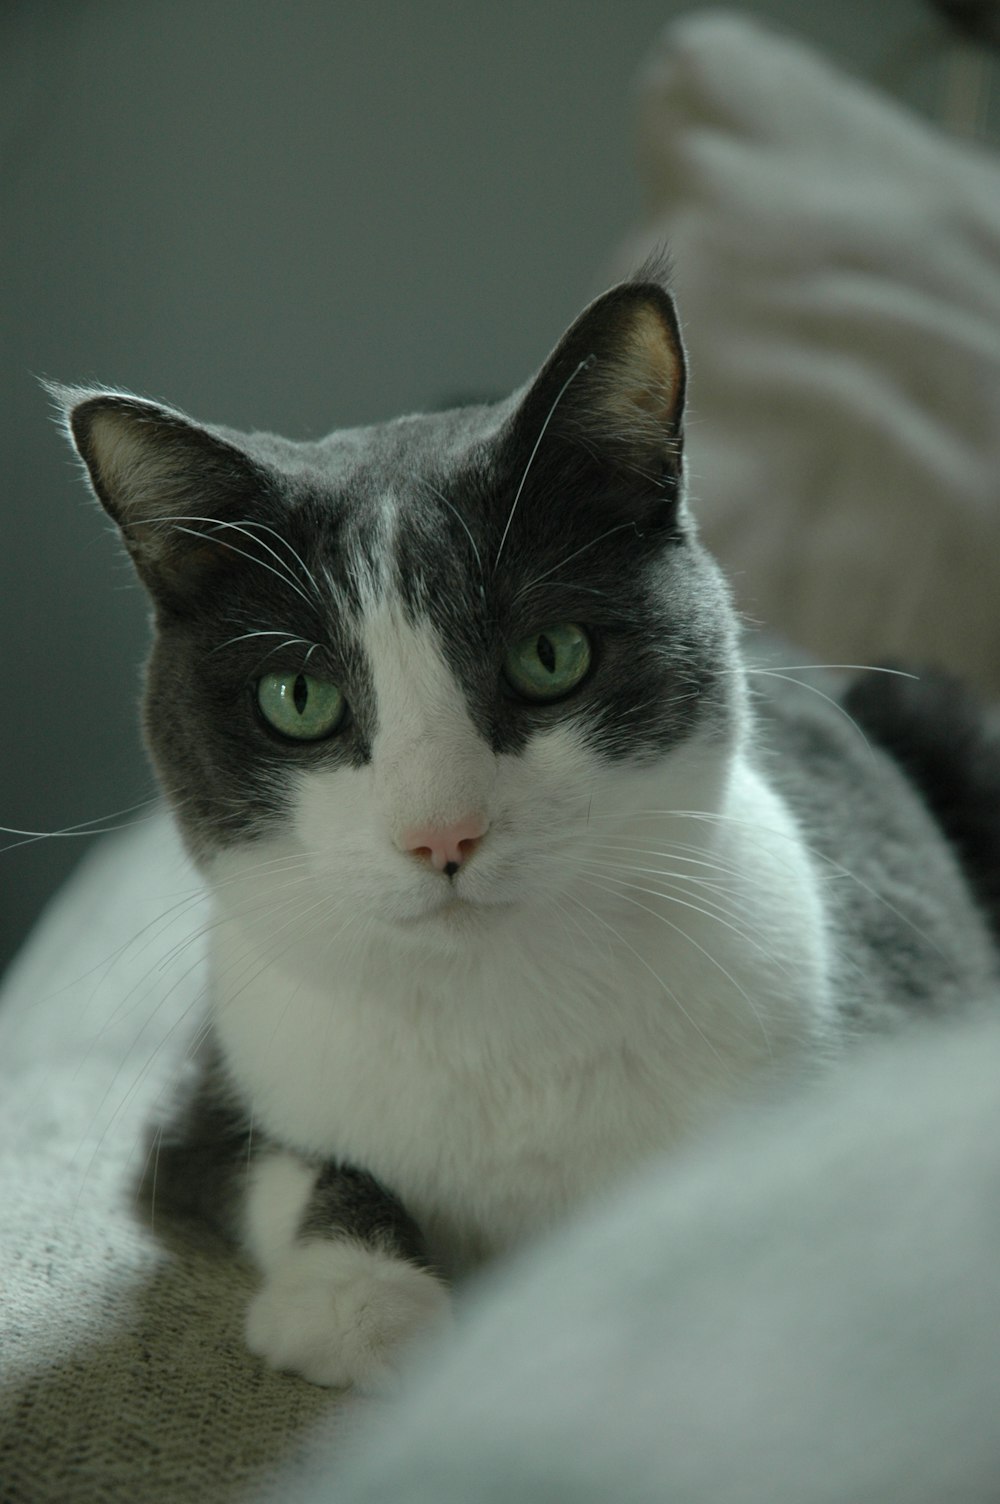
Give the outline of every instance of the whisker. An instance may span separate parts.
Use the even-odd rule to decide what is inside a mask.
[[[666,841],[667,850],[618,842],[597,833],[591,840],[595,849],[629,853],[642,856],[659,857],[713,870],[732,878],[737,887],[746,883],[749,874],[745,870],[720,860],[710,861],[705,855],[706,848],[683,843]],[[688,855],[692,852],[697,852],[698,856]]]
[[[577,581],[549,581],[548,590],[561,589],[567,589],[581,594],[585,593],[606,600],[614,600],[620,604],[619,598],[611,591],[601,590],[594,587],[588,587]]]
[[[563,919],[567,922],[572,924],[577,933],[584,937],[588,944],[595,947],[597,943],[597,937],[594,931],[585,926],[570,912],[565,908],[561,897],[553,892],[551,899]],[[605,952],[610,962],[614,960],[610,944],[605,934],[604,938]]]
[[[313,609],[316,604],[284,568],[278,569],[264,560],[228,542],[225,547],[268,571],[291,589]],[[248,529],[233,523],[221,523],[213,519],[196,518],[195,521],[212,521],[217,529],[224,528],[246,534]],[[204,540],[205,534],[197,529],[174,523],[174,527],[176,531]],[[283,566],[283,561],[264,543],[262,546]],[[249,535],[254,542],[260,541]],[[160,522],[166,519],[155,519]]]
[[[701,914],[723,926],[768,960],[785,975],[791,975],[788,966],[737,923],[731,922],[741,916],[741,912],[716,903],[700,894],[681,898],[676,895],[688,891],[681,885],[665,881],[666,891],[632,882],[599,868],[597,875],[605,875],[606,880],[639,892],[666,899],[671,905],[676,904]],[[683,932],[691,944],[696,944],[692,937]],[[702,900],[699,904],[693,901],[695,896]]]
[[[816,670],[871,672],[906,678],[919,683],[920,674],[879,665],[830,663],[805,663],[807,664],[752,666],[748,666],[745,671],[749,673],[768,672],[783,673]]]
[[[111,1116],[94,1148],[83,1176],[84,1184],[108,1133],[131,1102],[154,1067],[160,1055],[180,1029],[185,1025],[194,1011],[204,1005],[206,998],[205,989],[200,989],[197,995],[173,1022],[164,1037],[150,1054],[126,1090],[120,1097]],[[136,1038],[136,1044],[159,1010],[188,978],[195,971],[203,964],[204,956],[200,952],[192,964],[176,978],[166,994],[159,1001],[153,1014],[143,1020]],[[270,955],[243,984],[240,991],[251,985],[254,979],[283,957],[297,940],[294,934],[288,945],[276,954]],[[189,1058],[211,1030],[211,1017],[207,1015],[185,1053],[185,1058]],[[321,900],[305,909],[301,909],[281,925],[279,931],[326,906],[325,901]],[[95,1110],[94,1117],[100,1117],[111,1093],[118,1084],[120,1075],[119,1070],[113,1076]],[[284,899],[271,913],[280,912],[282,908],[294,906],[296,899]],[[216,980],[231,975],[239,961],[216,974]],[[158,1101],[170,1086],[168,1081],[161,1092]],[[227,1001],[240,994],[231,992],[227,994]],[[188,943],[195,938],[201,938],[200,932],[197,937],[188,937]]]
[[[623,935],[600,914],[588,907],[576,894],[565,895],[581,907],[587,914],[610,932],[618,942],[625,946],[657,983],[679,1012],[695,1030],[720,1064],[724,1063],[721,1057],[711,1041],[688,1011],[684,1007],[674,991],[641,954]]]
[[[485,576],[481,556],[473,536],[465,520],[450,500],[435,486],[428,479],[423,482],[437,499],[447,506],[464,530],[474,553],[481,576],[485,581]]]
[[[115,820],[119,817],[160,804],[159,796],[154,795],[131,806],[127,806],[111,815],[96,817],[57,830],[45,831],[25,830],[0,824],[0,832],[25,838],[0,847],[0,856],[40,840],[80,838],[92,837],[139,825],[156,818],[159,812],[156,808],[148,815],[107,825],[101,822],[108,820]]]
[[[251,1102],[248,1117],[246,1152],[244,1162],[243,1178],[244,1184],[244,1194],[248,1193],[250,1177],[253,1163],[253,1153],[255,1118],[254,1106]]]
[[[319,645],[298,636],[289,635],[287,631],[271,630],[256,630],[247,632],[231,638],[211,649],[212,654],[223,650],[228,647],[245,640],[267,637],[282,637],[284,641],[280,646],[302,645],[308,649],[311,654]],[[279,651],[277,647],[271,651]]]
[[[236,527],[241,529],[252,528],[259,532],[268,534],[287,550],[304,575],[313,592],[316,606],[323,608],[323,597],[316,578],[304,560],[286,536],[268,524],[255,519],[247,519],[241,524],[225,521],[223,525]],[[287,572],[287,563],[265,543],[261,544]],[[203,521],[207,519],[193,519]]]
[[[148,971],[129,988],[92,1039],[77,1066],[77,1071],[83,1069],[96,1046],[110,1028],[117,1024],[144,1001],[142,989],[157,972],[162,973],[175,963],[183,951],[206,939],[226,921],[226,916],[217,915],[196,925],[158,958],[152,972]],[[200,887],[191,891],[159,915],[116,951],[104,967],[103,975],[97,985],[106,980],[115,965],[131,951],[136,958],[156,939],[164,924],[175,922],[185,908],[195,907],[207,901],[208,894]],[[308,880],[308,874],[304,874],[278,885],[270,890],[266,899],[260,896],[242,912],[237,911],[237,917],[249,916],[263,901],[270,904],[269,912],[279,912],[282,907],[295,899],[284,899],[275,907],[273,898],[285,888]],[[193,963],[179,976],[157,1006],[162,1006],[172,994],[204,961],[204,955],[200,950]],[[279,860],[288,861],[286,856],[271,863],[257,863],[258,870]],[[143,936],[143,944],[137,951],[133,949]]]
[[[151,1052],[116,1105],[101,1134],[93,1148],[81,1175],[81,1182],[74,1205],[74,1216],[90,1174],[104,1146],[108,1134],[131,1104],[152,1070],[158,1063],[161,1054],[181,1028],[185,1026],[195,1009],[202,1005],[205,995],[203,989],[171,1024],[166,1034]],[[195,967],[191,967],[171,988],[151,1015],[144,1020],[133,1043],[134,1049],[162,1005]],[[93,1120],[99,1119],[114,1089],[119,1083],[122,1066],[112,1077],[94,1111]],[[76,1164],[76,1151],[70,1163]]]
[[[790,832],[762,826],[757,822],[719,812],[680,810],[646,810],[640,813],[646,818],[658,816],[670,818],[687,818],[697,822],[714,823],[724,827],[729,825],[743,828],[759,835],[776,837],[787,843],[792,851],[801,846],[836,875],[854,883],[871,897],[881,904],[927,944],[940,956],[946,958],[942,948],[908,916],[865,880],[805,840],[800,832]],[[633,818],[639,817],[637,811]]]
[[[516,603],[523,595],[587,550],[596,546],[607,538],[620,531],[629,528],[634,528],[635,524],[630,521],[612,527],[594,539],[586,543],[556,564],[533,579],[516,592],[513,598],[512,604]]]
[[[753,668],[750,673],[788,682],[810,691],[828,704],[849,723],[861,738],[870,754],[874,756],[873,748],[860,725],[838,701],[814,685],[777,670],[761,668]]]
[[[294,591],[314,610],[322,605],[322,600],[314,579],[309,575],[315,590],[315,598],[311,600],[290,572],[287,563],[263,540],[250,531],[251,526],[269,532],[281,541],[286,542],[275,530],[249,520],[239,524],[230,520],[186,514],[175,516],[136,519],[138,523],[154,526],[171,524],[176,531],[187,534],[203,541],[208,535],[203,531],[184,524],[199,523],[216,532],[225,530],[239,533],[265,550],[280,568],[276,568],[261,558],[231,543],[224,544],[233,552],[265,569]]]
[[[742,986],[720,962],[685,930],[655,910],[624,893],[615,895],[614,890],[606,887],[593,878],[582,878],[585,882],[610,896],[617,896],[659,919],[702,954],[709,962],[715,966],[745,1000],[760,1030],[770,1058],[773,1060],[773,1053],[768,1034],[756,1005]],[[701,1030],[702,1038],[708,1040]]]
[[[567,854],[564,859],[579,864],[596,867],[603,871],[619,871],[659,878],[665,881],[675,880],[684,884],[687,891],[690,885],[695,885],[699,891],[706,890],[718,896],[735,896],[741,892],[741,886],[738,881],[728,884],[721,884],[713,880],[659,867],[644,867],[637,864],[617,862],[609,862],[597,857],[589,857]]]
[[[596,359],[595,355],[589,355],[580,362],[563,384],[555,398],[543,423],[528,460],[510,510],[493,565],[494,575],[498,566],[522,492],[540,445],[552,418],[565,392],[581,371],[593,365]]]
[[[305,561],[292,544],[289,539],[277,530],[262,522],[255,521],[251,524],[259,530],[267,532],[286,548],[302,572],[313,591],[317,605],[323,607],[323,597],[317,580]]]

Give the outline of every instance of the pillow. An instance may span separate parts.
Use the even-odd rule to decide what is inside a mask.
[[[998,1312],[1000,1308],[1000,1092],[1000,1020],[992,1003],[985,1015],[870,1044],[845,1068],[765,1111],[753,1110],[672,1156],[653,1162],[615,1196],[492,1276],[463,1316],[455,1342],[413,1370],[397,1410],[370,1422],[366,1438],[336,1471],[340,1448],[320,1433],[289,1465],[284,1504],[647,1504],[654,1500],[702,1504],[929,1504],[996,1501],[1000,1465]]]
[[[665,242],[669,245],[693,366],[688,432],[691,487],[707,542],[728,571],[744,610],[831,663],[877,663],[889,657],[937,662],[1000,691],[1000,169],[987,151],[948,137],[867,86],[843,75],[806,48],[742,17],[701,12],[667,28],[639,82],[640,166],[648,206],[643,221],[619,250],[612,271],[622,277]]]

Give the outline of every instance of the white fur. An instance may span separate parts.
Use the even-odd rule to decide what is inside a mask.
[[[373,800],[392,841],[401,849],[406,829],[433,827],[443,829],[489,809],[497,778],[497,762],[470,719],[466,705],[429,629],[414,629],[386,605],[370,616],[364,635],[367,660],[371,664],[379,713],[378,729],[373,746]]]
[[[433,636],[386,613],[366,624],[381,726],[370,767],[307,773],[298,784],[294,819],[286,835],[220,856],[213,871],[219,920],[213,944],[215,1019],[225,1056],[259,1123],[280,1141],[308,1155],[336,1154],[385,1180],[419,1223],[441,1268],[457,1271],[536,1232],[649,1154],[671,1145],[766,1067],[814,1054],[826,1036],[827,964],[817,881],[791,816],[738,747],[691,741],[653,769],[610,769],[570,719],[534,737],[522,756],[495,756],[478,735]],[[410,825],[462,817],[475,809],[489,821],[488,833],[453,882],[399,848],[399,833]],[[713,823],[671,811],[715,812],[726,818]],[[288,1208],[280,1194],[273,1213],[280,1222]],[[644,856],[609,849],[608,838]]]
[[[431,1275],[400,1260],[344,1240],[307,1243],[287,1252],[248,1306],[246,1336],[248,1348],[276,1368],[297,1373],[316,1384],[334,1387],[352,1386],[365,1391],[383,1391],[396,1385],[400,1351],[416,1333],[444,1320],[449,1312],[445,1290]]]
[[[289,1152],[273,1151],[260,1158],[253,1167],[247,1187],[244,1210],[244,1243],[261,1270],[270,1271],[277,1267],[294,1244],[317,1177],[316,1169]]]

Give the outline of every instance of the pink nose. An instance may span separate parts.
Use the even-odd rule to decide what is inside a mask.
[[[471,817],[444,828],[422,827],[409,830],[403,834],[403,848],[414,856],[429,861],[436,870],[446,871],[450,875],[472,855],[487,828],[487,821],[478,817]]]

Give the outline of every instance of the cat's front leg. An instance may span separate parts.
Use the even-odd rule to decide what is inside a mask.
[[[265,1278],[247,1311],[246,1338],[249,1348],[277,1369],[294,1372],[316,1384],[373,1391],[391,1387],[397,1378],[399,1354],[411,1336],[448,1317],[449,1303],[444,1285],[427,1269],[420,1232],[399,1201],[369,1174],[334,1162],[317,1169],[289,1151],[269,1149],[260,1156],[251,1173],[245,1209],[244,1233],[247,1245]]]

